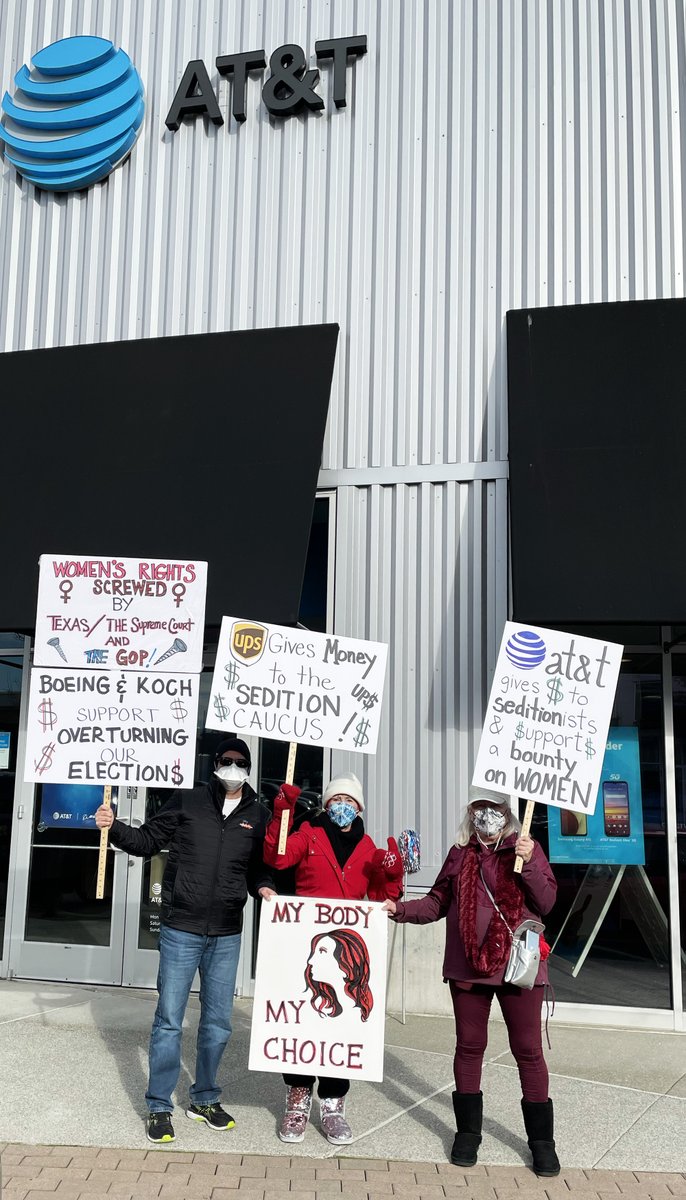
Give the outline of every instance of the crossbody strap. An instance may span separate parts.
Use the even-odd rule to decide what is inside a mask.
[[[514,934],[498,905],[484,877],[481,867],[479,865],[479,871],[482,883],[486,892],[494,907],[498,915],[505,925],[514,940]]]

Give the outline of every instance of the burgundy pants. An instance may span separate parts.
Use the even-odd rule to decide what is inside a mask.
[[[476,1093],[481,1090],[482,1065],[487,1043],[488,1022],[493,996],[497,997],[508,1032],[510,1048],[518,1066],[523,1096],[526,1101],[541,1102],[548,1100],[549,1075],[542,1048],[541,1020],[544,986],[535,986],[531,989],[521,989],[508,984],[498,985],[474,984],[470,990],[461,989],[450,979],[450,986],[456,1022],[456,1048],[454,1062],[454,1071],[457,1092]]]

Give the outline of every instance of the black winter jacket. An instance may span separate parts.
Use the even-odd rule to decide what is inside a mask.
[[[244,784],[241,801],[228,817],[221,815],[225,792],[213,782],[175,793],[153,817],[138,829],[116,820],[110,830],[111,842],[129,854],[148,857],[169,846],[170,851],[162,882],[161,919],[165,925],[191,933],[218,936],[240,933],[248,891],[255,896],[260,887],[272,885],[272,876],[262,857],[265,828],[270,815],[249,785]]]

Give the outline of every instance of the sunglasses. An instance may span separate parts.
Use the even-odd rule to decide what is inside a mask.
[[[234,765],[243,770],[249,770],[250,765],[247,760],[243,759],[223,758],[219,760],[221,766],[229,766]]]

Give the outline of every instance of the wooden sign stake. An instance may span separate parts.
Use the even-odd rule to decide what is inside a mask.
[[[521,832],[521,836],[529,836],[535,804],[535,800],[529,800],[526,805],[525,814],[522,823]],[[514,866],[514,873],[521,873],[524,861],[520,856],[516,856]]]
[[[284,809],[281,819],[278,845],[277,852],[279,856],[285,854],[288,831],[289,813],[290,809]],[[286,773],[285,783],[289,784],[293,784],[296,756],[298,743],[292,742],[289,746],[289,750]]]
[[[97,874],[96,899],[104,899],[104,893],[106,866],[108,843],[108,828],[103,828],[100,832],[100,842]],[[103,795],[103,805],[108,808],[111,806],[111,785],[105,785]]]

